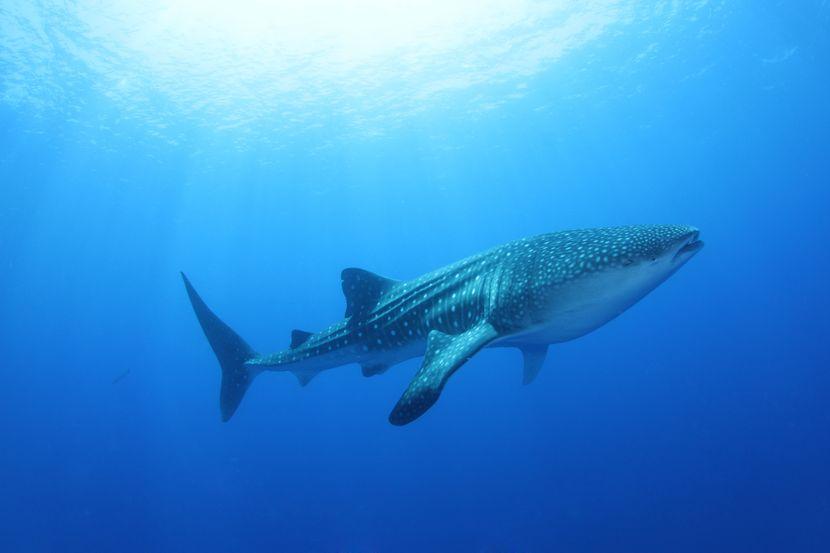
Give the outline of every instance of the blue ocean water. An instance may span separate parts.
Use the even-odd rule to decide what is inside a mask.
[[[43,2],[0,4],[0,436],[0,541],[3,551],[307,551],[311,552],[830,551],[830,355],[828,349],[830,202],[830,8],[826,2],[457,2],[233,2]],[[340,269],[359,266],[393,278],[410,278],[505,241],[554,230],[634,223],[694,224],[708,245],[683,269],[619,318],[584,338],[554,347],[535,383],[521,386],[521,354],[511,349],[484,350],[457,372],[434,408],[410,426],[393,427],[386,417],[420,363],[414,359],[368,380],[355,364],[326,372],[302,390],[288,373],[257,378],[231,422],[219,422],[219,368],[187,301],[178,271],[185,270],[210,306],[260,351],[285,348],[292,328],[320,329],[342,316]]]

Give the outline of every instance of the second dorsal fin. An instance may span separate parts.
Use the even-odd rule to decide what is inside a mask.
[[[296,348],[300,346],[306,342],[313,333],[297,329],[293,329],[291,333],[291,337],[290,348]]]
[[[341,276],[343,292],[347,302],[345,317],[358,317],[368,312],[377,305],[379,298],[388,290],[395,285],[398,281],[382,277],[366,270],[355,268],[348,268],[343,270]]]

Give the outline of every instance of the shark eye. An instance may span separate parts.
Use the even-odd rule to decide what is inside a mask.
[[[622,258],[621,260],[621,264],[624,266],[628,266],[632,264],[633,262],[634,261],[630,258]]]

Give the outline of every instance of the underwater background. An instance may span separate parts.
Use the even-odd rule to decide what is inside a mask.
[[[830,6],[827,2],[669,1],[301,2],[69,2],[4,0],[0,6],[0,478],[0,539],[2,551],[250,551],[370,552],[407,551],[543,552],[548,551],[830,551],[829,269],[830,265]],[[547,231],[635,223],[688,223],[699,227],[707,247],[675,275],[623,315],[585,338],[554,346],[536,382],[521,386],[521,355],[514,349],[486,349],[457,373],[434,408],[409,427],[393,427],[386,418],[420,362],[416,358],[368,380],[355,364],[325,372],[304,389],[286,372],[258,377],[232,421],[219,422],[219,367],[196,321],[178,274],[184,269],[212,308],[261,352],[283,349],[293,328],[316,330],[343,316],[340,270],[358,266],[392,278],[410,278],[503,242]]]

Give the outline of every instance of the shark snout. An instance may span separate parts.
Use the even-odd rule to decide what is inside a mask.
[[[682,237],[679,241],[679,246],[674,256],[674,261],[683,260],[687,260],[704,246],[704,242],[699,239],[700,233],[699,229],[693,227],[689,227],[689,232],[682,236]]]

